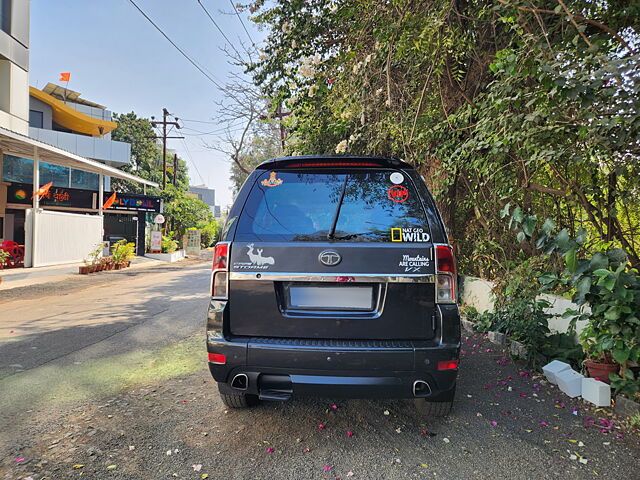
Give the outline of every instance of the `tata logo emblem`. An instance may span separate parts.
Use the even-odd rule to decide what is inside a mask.
[[[335,266],[341,262],[341,255],[337,252],[333,250],[325,250],[320,253],[318,258],[321,263],[326,266]]]

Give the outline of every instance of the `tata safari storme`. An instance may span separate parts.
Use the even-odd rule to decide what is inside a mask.
[[[215,249],[207,327],[208,364],[226,406],[237,408],[246,407],[263,400],[285,400],[297,395],[361,398],[413,398],[421,411],[434,416],[449,413],[455,392],[460,343],[460,324],[456,298],[456,265],[441,219],[424,181],[410,165],[397,159],[374,157],[329,157],[307,156],[281,158],[264,162],[252,172],[239,192]]]

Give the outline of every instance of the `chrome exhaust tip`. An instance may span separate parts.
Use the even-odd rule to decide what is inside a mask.
[[[431,390],[429,385],[426,381],[420,380],[416,380],[413,384],[413,395],[416,397],[423,397],[427,396],[431,394]]]
[[[240,390],[247,390],[249,381],[247,375],[243,373],[239,373],[241,374],[238,374],[232,379],[231,383],[231,387]]]

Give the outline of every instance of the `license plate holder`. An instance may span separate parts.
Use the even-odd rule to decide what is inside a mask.
[[[301,285],[290,284],[286,289],[288,308],[296,310],[316,310],[339,311],[365,311],[369,312],[375,309],[375,299],[374,290],[373,285]]]

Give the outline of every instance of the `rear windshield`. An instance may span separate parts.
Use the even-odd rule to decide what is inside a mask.
[[[338,241],[363,242],[429,242],[429,228],[423,207],[411,181],[407,175],[395,170],[361,170],[357,171],[331,173],[276,171],[265,171],[254,184],[240,217],[235,237],[235,241],[327,241],[340,206],[332,239]]]

